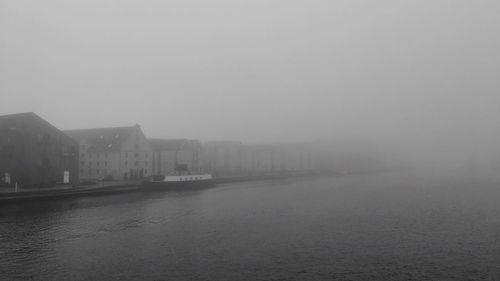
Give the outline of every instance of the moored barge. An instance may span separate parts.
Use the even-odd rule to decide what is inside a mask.
[[[143,181],[142,185],[145,190],[185,190],[206,188],[211,187],[215,185],[212,175],[208,174],[194,174],[190,175],[177,175],[159,176],[155,176],[148,180]]]

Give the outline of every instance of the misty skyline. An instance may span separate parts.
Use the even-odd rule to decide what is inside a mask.
[[[480,150],[485,154],[499,143],[500,97],[499,87],[500,5],[497,1],[186,1],[2,1],[0,7],[0,112],[4,114],[33,111],[63,130],[140,124],[148,136],[210,140],[240,140],[245,142],[302,141],[325,139],[366,139],[388,147],[418,147],[447,150],[451,154],[463,149]]]

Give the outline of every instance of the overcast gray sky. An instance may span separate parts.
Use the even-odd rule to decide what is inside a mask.
[[[278,1],[196,0],[160,1],[143,0],[131,1],[118,0],[52,1],[0,0],[0,114],[34,111],[61,129],[141,124],[145,132],[151,137],[185,137],[206,140],[230,139],[251,142],[348,138],[367,138],[386,145],[412,143],[433,148],[490,146],[498,148],[500,117],[500,1],[419,0],[411,1]]]

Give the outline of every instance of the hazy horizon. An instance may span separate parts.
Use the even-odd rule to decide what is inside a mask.
[[[28,111],[33,111],[62,130],[140,124],[148,136],[210,140],[238,140],[251,143],[262,142],[362,139],[375,143],[386,150],[402,151],[418,157],[434,157],[453,162],[457,159],[499,159],[500,130],[497,124],[500,119],[500,53],[500,3],[496,1],[243,1],[58,1],[20,1],[0,0],[0,115]]]

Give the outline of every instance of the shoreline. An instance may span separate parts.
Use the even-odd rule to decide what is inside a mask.
[[[143,191],[142,186],[140,182],[122,182],[120,183],[101,186],[79,187],[75,187],[59,189],[22,191],[18,192],[0,192],[0,204],[9,202],[50,199],[74,197],[81,197],[100,196],[125,193],[139,192]],[[301,173],[266,174],[260,175],[251,175],[235,176],[217,177],[213,178],[215,184],[244,182],[281,179],[294,178],[302,178],[324,176],[331,176],[335,174],[329,174],[313,172]]]

